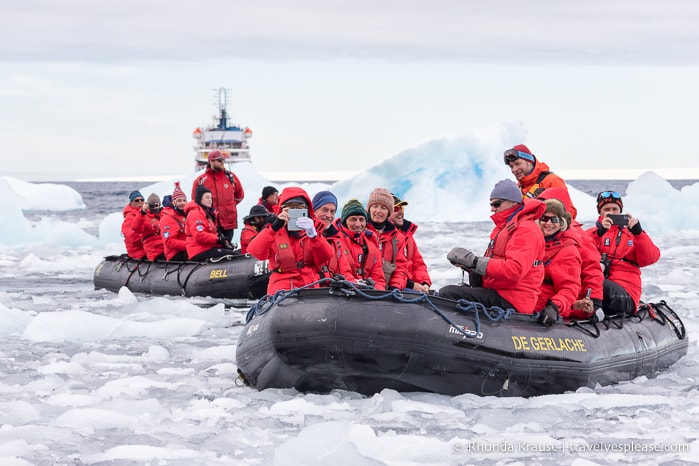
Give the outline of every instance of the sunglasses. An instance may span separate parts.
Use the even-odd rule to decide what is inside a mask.
[[[520,151],[513,149],[511,149],[504,152],[504,158],[505,164],[508,164],[520,158],[521,158],[535,164],[535,159],[533,155]]]
[[[149,203],[149,208],[156,209],[154,208],[159,208],[161,205],[158,203]]]
[[[555,216],[543,216],[540,218],[540,222],[542,223],[546,223],[550,222],[554,224],[558,224],[559,222],[559,218]]]
[[[144,199],[134,199],[133,202],[138,203],[143,203],[144,201]]]
[[[505,200],[504,199],[501,199],[497,200],[490,202],[490,206],[494,208],[499,208]]]

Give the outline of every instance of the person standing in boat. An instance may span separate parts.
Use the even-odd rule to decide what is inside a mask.
[[[520,189],[524,197],[535,198],[547,188],[555,187],[559,187],[567,190],[567,186],[564,180],[550,170],[547,164],[538,160],[525,144],[519,144],[504,152],[504,163],[509,166],[518,183]],[[577,215],[577,209],[571,204],[568,210],[574,220]]]
[[[544,275],[543,259],[545,246],[543,236],[536,222],[545,211],[545,205],[537,200],[523,197],[517,185],[511,180],[500,180],[495,186],[490,194],[491,218],[496,225],[490,235],[490,242],[483,256],[478,256],[466,248],[455,247],[447,254],[447,258],[452,264],[469,272],[472,286],[448,285],[439,290],[439,296],[455,300],[461,299],[478,302],[488,307],[495,306],[505,309],[509,308],[525,314],[533,314]]]
[[[321,265],[327,262],[333,255],[332,247],[320,233],[324,226],[322,222],[316,222],[311,200],[305,191],[297,186],[283,189],[279,199],[281,208],[274,222],[266,226],[248,245],[248,253],[260,260],[269,260],[270,276],[267,293],[272,294],[280,290],[288,290],[312,284],[320,278],[318,271]],[[290,211],[300,216],[290,217]]]
[[[402,200],[392,193],[394,201],[394,208],[391,216],[391,220],[406,238],[406,253],[408,261],[408,275],[406,288],[425,293],[429,292],[431,281],[426,265],[414,239],[414,234],[418,227],[415,223],[409,221],[404,218],[404,209],[409,203]]]
[[[137,260],[141,260],[146,258],[146,254],[140,234],[136,233],[133,229],[133,221],[136,217],[136,215],[140,215],[141,208],[145,200],[140,191],[136,190],[131,192],[129,196],[129,203],[123,208],[123,218],[121,230],[128,257]]]
[[[163,240],[165,257],[169,261],[187,261],[186,244],[186,233],[185,229],[186,219],[184,208],[187,203],[187,199],[185,194],[181,188],[179,182],[175,182],[175,187],[171,196],[169,206],[163,199],[163,209],[160,222],[161,234]]]
[[[207,187],[202,185],[195,190],[195,196],[193,200],[186,204],[185,209],[186,218],[185,225],[187,255],[191,261],[202,261],[208,259],[240,254],[234,250],[225,236],[218,232],[216,214],[213,205],[213,197],[211,192]]]
[[[269,213],[275,214],[278,207],[279,197],[278,189],[273,186],[265,186],[262,191],[261,196],[258,201],[258,205],[262,205]]]
[[[581,287],[577,299],[573,304],[573,310],[582,311],[589,317],[593,315],[596,320],[604,320],[603,301],[603,290],[604,276],[600,266],[600,253],[592,240],[585,231],[582,224],[573,217],[566,234],[574,236],[581,260]],[[555,199],[561,202],[569,214],[572,203],[568,191],[559,187],[552,187],[543,191],[537,198],[541,200]]]
[[[271,223],[270,217],[274,218],[274,215],[270,213],[261,205],[257,204],[252,206],[249,212],[249,215],[243,218],[244,227],[241,231],[240,242],[241,253],[246,255],[248,245],[252,240],[264,227],[267,223]]]
[[[563,203],[555,199],[545,200],[546,211],[538,221],[540,228],[545,240],[544,269],[544,277],[535,309],[539,310],[539,322],[546,326],[552,326],[560,317],[571,318],[589,318],[589,314],[582,310],[573,310],[572,306],[580,292],[581,284],[581,262],[580,254],[576,239],[569,226],[572,221],[572,217],[565,209]]]
[[[325,263],[320,266],[319,273],[322,278],[329,278],[339,274],[350,280],[353,274],[346,257],[343,254],[342,243],[340,239],[340,233],[334,222],[337,209],[337,198],[331,191],[320,191],[313,196],[312,203],[314,212],[318,220],[324,224],[324,228],[321,234],[328,242],[333,249],[333,256]]]
[[[242,184],[236,175],[225,168],[225,154],[218,150],[213,150],[208,155],[208,164],[206,170],[194,180],[192,188],[192,198],[196,198],[196,191],[199,186],[206,186],[213,195],[213,207],[217,213],[218,228],[228,242],[232,242],[234,232],[238,225],[237,205],[244,199],[244,190]]]
[[[140,215],[136,215],[133,222],[132,227],[134,231],[141,235],[142,240],[147,259],[151,261],[165,259],[163,241],[160,235],[160,220],[162,207],[159,196],[152,192],[148,197],[146,203],[142,204]]]
[[[601,262],[605,278],[603,308],[607,314],[621,313],[634,314],[638,307],[642,292],[641,268],[656,263],[660,257],[660,250],[642,228],[640,222],[630,214],[622,215],[623,203],[620,194],[614,191],[603,191],[597,195],[597,208],[599,215],[596,226],[588,229],[587,233],[601,254]]]
[[[359,201],[351,198],[343,207],[340,218],[335,221],[333,225],[337,233],[337,237],[340,242],[339,249],[349,268],[348,274],[343,274],[349,281],[362,281],[371,285],[375,288],[381,290],[386,288],[385,276],[383,269],[383,261],[375,233],[367,228],[367,212]]]
[[[405,237],[390,220],[390,216],[393,211],[393,196],[386,188],[376,188],[371,192],[367,205],[368,218],[367,229],[373,232],[376,236],[383,260],[383,268],[386,284],[386,289],[395,289],[402,290],[407,287],[408,271],[408,264],[406,242]]]

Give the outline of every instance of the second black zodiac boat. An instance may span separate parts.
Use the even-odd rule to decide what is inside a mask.
[[[481,304],[460,302],[419,294],[365,290],[345,281],[335,281],[325,288],[299,289],[262,298],[251,310],[238,342],[237,363],[241,380],[256,388],[295,388],[301,391],[320,392],[342,389],[370,395],[387,388],[402,391],[425,391],[453,395],[468,393],[501,396],[532,396],[611,384],[645,375],[651,377],[686,355],[688,345],[684,325],[676,313],[664,302],[642,306],[636,316],[618,316],[601,323],[587,321],[560,323],[550,328],[543,327],[530,316],[499,309],[486,309]]]
[[[106,289],[117,293],[123,285],[133,292],[161,295],[180,296],[196,296],[233,299],[257,299],[265,295],[269,277],[266,261],[260,261],[248,255],[227,256],[220,258],[197,262],[133,260],[124,255],[105,257],[95,270],[93,281],[95,289]]]

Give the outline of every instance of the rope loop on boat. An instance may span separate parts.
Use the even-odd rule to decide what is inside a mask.
[[[468,338],[475,338],[480,332],[480,314],[485,315],[489,320],[494,322],[508,319],[515,311],[511,309],[505,309],[495,306],[487,307],[480,303],[460,300],[456,303],[456,309],[463,313],[473,313],[476,325],[475,331],[466,332],[461,325],[457,324],[442,310],[434,304],[429,294],[421,292],[404,292],[398,289],[388,290],[383,294],[378,295],[366,293],[366,290],[378,291],[372,287],[363,283],[357,283],[346,280],[343,276],[338,275],[332,278],[324,278],[307,285],[289,290],[280,290],[272,295],[266,295],[259,299],[250,309],[246,317],[246,323],[256,317],[264,314],[271,308],[289,298],[297,295],[300,290],[321,286],[329,288],[329,294],[348,296],[357,295],[369,300],[378,300],[393,299],[402,303],[418,303],[423,302],[457,331]]]

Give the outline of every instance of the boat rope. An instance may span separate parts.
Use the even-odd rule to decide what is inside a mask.
[[[421,292],[414,292],[404,293],[398,289],[388,290],[383,295],[374,295],[368,294],[364,290],[368,289],[375,291],[372,287],[348,281],[341,276],[336,276],[332,278],[323,278],[307,285],[289,290],[279,290],[273,295],[266,295],[259,299],[250,309],[246,317],[246,324],[255,317],[263,315],[274,306],[288,299],[297,295],[299,291],[320,286],[329,286],[329,293],[347,296],[358,295],[369,300],[384,300],[390,298],[402,303],[417,303],[424,302],[438,315],[457,331],[467,338],[475,338],[480,332],[480,314],[484,315],[491,321],[498,321],[508,319],[515,311],[511,309],[503,309],[497,306],[487,307],[480,303],[467,301],[462,299],[456,302],[456,309],[464,314],[473,313],[476,323],[475,332],[467,331],[460,325],[455,322],[442,310],[433,303],[429,294]]]

